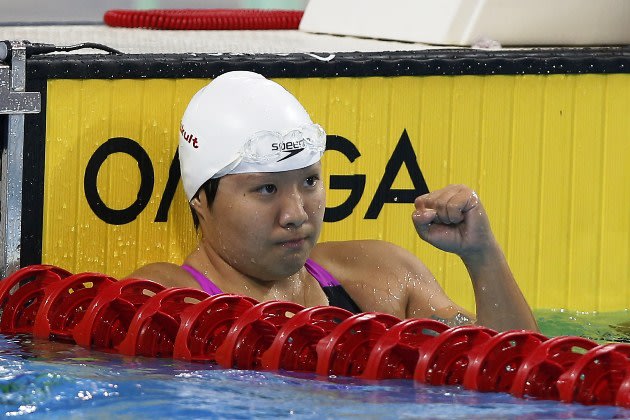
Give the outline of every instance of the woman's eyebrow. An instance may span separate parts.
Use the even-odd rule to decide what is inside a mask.
[[[241,174],[244,175],[241,181],[246,182],[258,183],[263,182],[270,182],[275,180],[274,174],[272,173],[249,173],[247,174]]]

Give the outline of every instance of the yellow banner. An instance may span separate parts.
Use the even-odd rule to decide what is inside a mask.
[[[536,308],[562,308],[582,310],[616,310],[630,308],[630,170],[627,164],[630,153],[630,75],[556,75],[396,77],[275,79],[298,97],[314,119],[328,131],[330,148],[324,156],[325,180],[328,187],[328,207],[321,241],[366,238],[389,240],[412,251],[428,265],[450,296],[468,309],[474,309],[472,290],[465,270],[458,258],[433,249],[417,238],[410,219],[413,195],[425,188],[436,189],[450,183],[464,183],[477,190],[488,211],[496,235],[530,304]],[[43,246],[42,261],[74,271],[100,271],[120,278],[147,262],[162,261],[181,263],[197,242],[189,209],[178,177],[176,155],[179,120],[190,97],[209,80],[187,79],[146,79],[138,80],[54,80],[48,81]]]

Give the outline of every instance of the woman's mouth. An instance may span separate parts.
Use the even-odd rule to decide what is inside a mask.
[[[306,241],[306,238],[298,238],[294,239],[280,242],[280,245],[286,248],[292,249],[296,249],[301,248],[303,247]]]

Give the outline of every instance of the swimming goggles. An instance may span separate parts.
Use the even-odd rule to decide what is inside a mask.
[[[326,143],[326,133],[320,125],[316,124],[310,124],[282,133],[271,131],[260,131],[255,133],[247,139],[242,149],[241,156],[243,162],[257,164],[266,164],[274,162],[280,162],[297,155],[303,151],[317,152],[321,154],[325,151]]]

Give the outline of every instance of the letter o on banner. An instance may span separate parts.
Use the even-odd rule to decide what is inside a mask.
[[[108,224],[117,225],[126,224],[136,219],[146,206],[151,198],[154,184],[154,172],[152,163],[146,151],[134,140],[127,138],[120,137],[109,139],[96,150],[87,163],[84,179],[84,192],[88,203],[95,215]],[[97,177],[101,167],[108,157],[115,153],[126,153],[137,161],[141,177],[141,181],[136,200],[128,207],[124,209],[112,209],[104,203],[98,191],[97,182]]]

